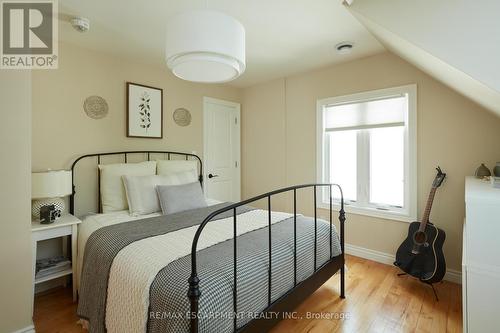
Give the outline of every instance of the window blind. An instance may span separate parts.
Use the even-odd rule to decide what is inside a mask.
[[[401,126],[405,126],[405,111],[407,107],[408,100],[407,95],[397,96],[361,102],[358,103],[354,102],[324,106],[324,126],[326,132],[339,131],[373,128]]]

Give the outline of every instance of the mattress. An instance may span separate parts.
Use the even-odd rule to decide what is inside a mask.
[[[186,295],[188,286],[187,281],[191,271],[190,258],[192,239],[199,225],[210,212],[224,207],[227,203],[191,211],[162,216],[155,214],[139,218],[130,216],[125,212],[120,212],[90,216],[83,221],[79,230],[78,272],[79,294],[78,316],[89,323],[89,332],[189,332],[189,301]],[[209,223],[201,234],[197,255],[201,291],[200,306],[200,332],[233,332],[233,317],[237,315],[237,326],[241,327],[268,306],[268,211],[245,206],[237,209],[237,311],[233,312],[233,247],[233,218],[231,212],[222,214]],[[286,213],[272,212],[271,302],[276,300],[293,287],[293,215]],[[297,280],[302,281],[314,273],[314,220],[300,215],[297,219]],[[318,218],[317,233],[317,252],[316,259],[318,267],[330,258],[330,224]],[[331,240],[333,257],[341,254],[338,236],[333,225]]]

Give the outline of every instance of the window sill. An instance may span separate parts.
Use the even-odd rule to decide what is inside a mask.
[[[417,218],[409,215],[402,212],[389,211],[385,211],[379,210],[375,208],[365,207],[358,207],[350,205],[345,205],[344,209],[346,213],[366,216],[392,220],[410,223],[417,220]],[[329,204],[318,204],[318,208],[329,210]],[[340,205],[334,203],[333,208],[334,211],[340,211]]]

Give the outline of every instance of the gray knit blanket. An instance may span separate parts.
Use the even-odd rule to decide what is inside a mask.
[[[219,205],[163,216],[112,225],[97,230],[88,239],[85,249],[79,296],[78,316],[88,321],[90,333],[115,332],[189,332],[189,301],[187,297],[188,281],[191,272],[190,251],[177,249],[181,247],[190,248],[193,233],[208,214],[227,205]],[[207,233],[206,239],[200,241],[197,253],[201,295],[200,299],[199,332],[233,332],[234,315],[237,319],[237,326],[242,327],[268,306],[268,239],[267,212],[245,206],[238,208],[237,269],[237,301],[235,314],[233,300],[233,236],[221,236],[226,230],[232,235],[232,211],[221,214],[208,224],[202,234]],[[271,273],[271,302],[277,299],[294,287],[293,260],[293,217],[288,214],[273,212]],[[298,283],[314,273],[314,219],[298,215],[297,220],[297,277]],[[328,261],[330,254],[330,224],[318,218],[317,229],[317,267]],[[140,302],[129,295],[140,294],[135,285],[134,272],[141,269],[148,274],[145,294],[146,302],[137,318],[127,312]],[[161,259],[162,253],[168,256],[175,250],[164,250],[174,245],[176,240],[183,246],[175,245],[176,250],[181,254],[155,270],[142,268],[141,259],[147,266],[152,259]],[[333,257],[341,254],[338,235],[333,225],[331,237]],[[117,295],[123,295],[123,302],[116,302]],[[151,259],[151,253],[160,257]],[[131,261],[125,255],[128,250]],[[183,242],[181,237],[189,237]]]

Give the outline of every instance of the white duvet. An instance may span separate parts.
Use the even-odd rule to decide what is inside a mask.
[[[156,213],[139,216],[134,216],[130,215],[128,210],[114,212],[103,214],[97,214],[89,215],[83,219],[83,223],[79,224],[78,229],[77,263],[77,287],[79,288],[85,246],[88,239],[93,232],[103,227],[116,224],[133,221],[146,218],[160,216],[162,213]],[[210,206],[222,203],[222,202],[207,198],[207,204]]]

